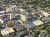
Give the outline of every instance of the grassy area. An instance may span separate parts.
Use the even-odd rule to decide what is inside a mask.
[[[12,27],[13,25],[8,22],[7,21],[8,26]]]
[[[14,18],[14,20],[20,20],[18,18]]]
[[[21,33],[23,33],[27,32],[27,30],[25,30]]]
[[[0,33],[0,37],[3,37],[5,36],[2,36]]]

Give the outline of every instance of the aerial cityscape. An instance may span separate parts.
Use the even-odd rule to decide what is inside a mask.
[[[0,37],[50,37],[50,0],[0,0]]]

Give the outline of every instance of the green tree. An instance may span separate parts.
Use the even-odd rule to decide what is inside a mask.
[[[46,27],[42,27],[41,30],[44,30],[45,28]]]
[[[45,29],[45,31],[48,31],[48,29]]]
[[[13,25],[8,22],[7,21],[8,26],[12,27]]]
[[[39,32],[39,31],[35,31],[37,34],[38,36]]]
[[[34,37],[40,37],[38,35],[34,35]]]

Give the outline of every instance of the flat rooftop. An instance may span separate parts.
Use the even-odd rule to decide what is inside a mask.
[[[9,33],[13,33],[15,31],[11,28],[7,28],[7,29]]]
[[[36,20],[32,22],[34,23],[33,24],[37,26],[43,24],[45,24],[40,20]]]

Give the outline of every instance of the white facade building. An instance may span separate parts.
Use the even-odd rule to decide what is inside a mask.
[[[8,28],[1,30],[1,34],[4,36],[6,36],[10,34],[8,33],[13,33],[15,31],[11,28]]]
[[[10,5],[10,7],[8,8],[6,8],[6,12],[15,11],[12,9],[16,7],[16,5]]]
[[[20,12],[24,12],[26,10],[22,9],[19,9]]]
[[[14,18],[14,14],[12,13],[10,13],[10,20]]]
[[[0,20],[0,21],[3,25],[3,20],[1,19]]]
[[[4,36],[6,36],[10,33],[6,30],[8,29],[3,29],[5,30],[1,30],[1,34]]]
[[[22,14],[21,15],[21,20],[23,21],[27,21],[27,16]]]
[[[32,22],[34,23],[33,24],[36,26],[43,24],[45,24],[40,20],[36,20]]]

